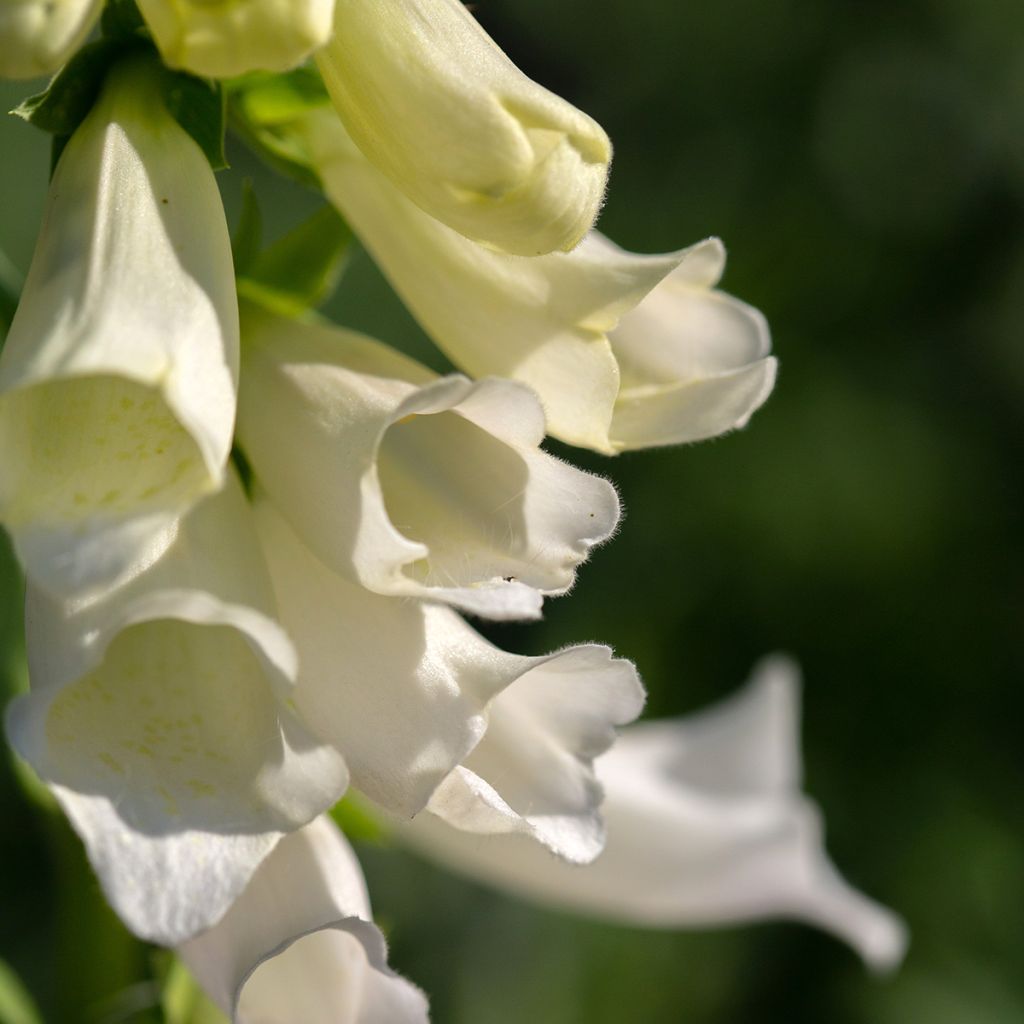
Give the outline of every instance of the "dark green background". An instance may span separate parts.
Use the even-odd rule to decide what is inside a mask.
[[[726,0],[716,3],[486,0],[475,12],[526,70],[601,120],[617,144],[603,230],[639,251],[669,250],[717,233],[731,250],[724,286],[767,313],[782,366],[776,393],[743,433],[696,447],[602,459],[564,450],[577,463],[614,475],[628,511],[620,536],[592,559],[572,597],[551,603],[544,624],[489,631],[502,644],[532,653],[579,640],[606,640],[641,666],[654,714],[685,713],[732,691],[763,652],[786,649],[804,664],[807,789],[826,809],[830,853],[851,881],[905,915],[913,932],[910,955],[898,976],[875,980],[837,941],[788,923],[697,933],[642,933],[539,911],[448,877],[391,848],[360,847],[379,918],[390,932],[393,964],[429,991],[437,1023],[687,1024],[1018,1024],[1024,1020],[1024,774],[1020,750],[1024,562],[1021,539],[1024,366],[1024,9],[1017,0],[923,0],[901,3]],[[96,919],[96,885],[82,872],[57,885],[56,855],[80,869],[74,842],[27,807],[8,776],[0,782],[2,879],[0,953],[19,969],[55,1021],[114,1019],[95,1002],[147,976],[150,955]],[[0,126],[0,244],[22,270],[28,262],[46,185],[46,140],[14,121]],[[329,311],[443,367],[360,253]],[[233,217],[242,174],[254,174],[267,221],[279,231],[314,207],[311,197],[260,172],[236,146],[224,188]],[[9,566],[3,608],[5,649],[17,664],[19,587]]]

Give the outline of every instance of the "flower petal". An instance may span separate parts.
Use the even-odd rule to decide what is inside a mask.
[[[520,379],[535,389],[544,405],[549,432],[562,440],[609,454],[626,449],[698,440],[742,426],[770,392],[776,370],[766,324],[758,311],[714,289],[724,265],[724,248],[714,239],[678,252],[651,256],[628,253],[593,231],[574,252],[522,260],[477,245],[415,207],[364,159],[329,111],[318,110],[292,126],[304,141],[332,202],[342,211],[416,318],[455,364],[476,377],[494,374]]]
[[[236,76],[253,71],[284,71],[301,63],[312,51],[325,43],[331,34],[334,6],[333,0],[237,0],[231,3],[209,3],[202,0],[139,0],[139,7],[167,64],[199,75],[219,78]]]
[[[422,993],[387,967],[385,939],[371,921],[364,880],[352,849],[332,822],[323,816],[281,840],[224,918],[211,930],[180,947],[179,954],[217,1004],[239,1024],[295,1024],[427,1024],[427,1003]]]
[[[87,37],[100,14],[101,0],[8,0],[0,6],[0,77],[20,79],[37,77],[56,71]]]
[[[302,323],[247,309],[245,315],[245,370],[239,413],[239,438],[259,480],[306,544],[331,568],[379,594],[439,600],[473,613],[494,618],[537,617],[543,595],[566,592],[591,548],[611,535],[618,518],[618,498],[609,482],[566,465],[538,448],[545,429],[536,397],[520,384],[494,379],[474,383],[457,376],[435,379],[428,371],[371,340],[339,329]]]
[[[45,221],[20,304],[0,359],[0,440],[5,462],[0,479],[0,514],[30,575],[50,591],[83,594],[107,585],[170,536],[174,520],[196,500],[220,485],[231,443],[237,371],[237,314],[230,247],[218,190],[203,152],[165,110],[148,67],[130,60],[112,71],[99,101],[66,146],[51,185]]]
[[[505,251],[527,256],[574,247],[593,223],[602,202],[611,150],[606,134],[592,119],[524,76],[500,50],[458,0],[396,0],[383,6],[373,0],[338,0],[332,42],[318,54],[317,61],[336,108],[360,148],[389,179],[423,210],[465,235]]]
[[[525,659],[530,665],[491,702],[488,732],[460,766],[436,789],[427,809],[456,828],[476,834],[522,833],[569,861],[583,863],[593,860],[602,850],[606,832],[598,809],[604,793],[593,772],[593,760],[614,742],[614,727],[633,720],[643,708],[643,690],[632,663],[612,658],[610,649],[593,644],[570,648],[545,657]]]
[[[606,790],[607,846],[593,864],[580,868],[557,861],[517,836],[473,840],[422,815],[399,833],[415,846],[472,875],[545,902],[626,923],[660,927],[710,925],[769,917],[790,917],[814,923],[846,939],[873,968],[890,968],[900,961],[906,944],[905,927],[895,915],[852,889],[840,877],[824,852],[818,813],[797,791],[798,757],[788,745],[796,740],[797,674],[792,664],[778,658],[766,664],[743,693],[711,712],[689,719],[644,723],[625,729],[615,747],[597,761],[597,773]]]
[[[282,832],[304,824],[339,798],[348,780],[339,754],[316,741],[285,706],[296,672],[295,655],[287,636],[272,617],[272,599],[241,492],[236,483],[201,505],[186,519],[166,554],[126,584],[88,603],[57,600],[34,588],[28,592],[27,639],[32,691],[11,704],[6,723],[11,743],[54,789],[83,840],[111,903],[135,932],[154,941],[176,942],[217,919]]]

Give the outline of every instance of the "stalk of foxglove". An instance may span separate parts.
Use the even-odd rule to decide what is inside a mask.
[[[474,376],[501,375],[527,382],[542,399],[550,433],[562,440],[609,454],[624,450],[697,441],[743,426],[772,390],[776,368],[766,322],[757,310],[715,288],[725,265],[725,250],[716,238],[674,253],[650,256],[626,252],[594,232],[573,252],[522,260],[475,244],[414,205],[364,158],[329,110],[316,110],[297,127],[332,202],[341,210],[424,329],[457,366]]]
[[[65,147],[51,183],[42,230],[23,293],[0,360],[0,515],[30,576],[49,591],[83,594],[106,586],[142,559],[154,559],[173,539],[176,521],[196,500],[221,486],[232,437],[238,357],[237,311],[230,246],[218,190],[203,151],[164,108],[153,64],[131,59],[111,70],[99,100]]]
[[[333,38],[316,59],[337,110],[359,147],[381,172],[414,203],[458,232],[504,251],[530,256],[573,248],[591,227],[602,202],[611,149],[607,136],[591,118],[526,77],[489,38],[460,0],[395,0],[383,5],[372,0],[337,0]]]
[[[472,382],[461,376],[440,377],[376,341],[333,327],[290,320],[248,304],[244,307],[244,371],[238,423],[239,439],[260,482],[306,544],[332,569],[378,594],[440,600],[474,613],[496,618],[536,617],[543,595],[566,592],[591,548],[611,535],[618,517],[618,499],[606,480],[577,470],[538,449],[545,433],[542,410],[533,393],[518,383],[495,379]]]
[[[388,968],[384,938],[372,922],[369,899],[360,867],[349,844],[329,819],[323,816],[284,838],[261,865],[240,897],[217,926],[180,947],[177,951],[218,1006],[229,1016],[234,1024],[427,1024],[427,1003],[421,992]]]
[[[26,613],[30,692],[10,705],[6,724],[10,742],[53,790],[80,836],[111,904],[134,932],[154,941],[172,945],[211,925],[221,916],[283,833],[302,825],[340,798],[348,781],[342,757],[314,739],[290,708],[298,669],[294,647],[275,618],[275,603],[239,484],[230,478],[224,491],[200,504],[182,523],[169,550],[126,583],[89,602],[60,600],[30,586]]]
[[[797,674],[794,666],[781,658],[764,663],[744,692],[722,705],[691,718],[643,723],[625,728],[614,747],[596,761],[597,776],[605,789],[604,813],[609,831],[605,851],[591,864],[580,868],[559,862],[516,836],[474,840],[426,815],[404,825],[399,834],[411,844],[452,867],[541,902],[632,925],[659,927],[705,926],[772,917],[793,918],[827,929],[850,943],[873,968],[890,968],[900,961],[906,944],[905,927],[896,916],[848,886],[825,855],[819,813],[801,793],[797,729]]]
[[[305,547],[269,501],[257,502],[257,521],[285,625],[298,648],[302,669],[294,700],[309,728],[344,755],[355,787],[386,810],[407,820],[427,808],[461,828],[480,833],[520,833],[575,862],[592,859],[602,847],[601,790],[594,777],[592,760],[612,743],[614,728],[637,717],[644,695],[633,666],[599,645],[581,645],[538,658],[510,654],[492,646],[448,607],[370,594],[330,570]]]

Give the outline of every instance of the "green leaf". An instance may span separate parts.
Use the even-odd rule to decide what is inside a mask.
[[[226,129],[226,104],[224,91],[219,83],[164,68],[161,89],[167,108],[180,125],[188,132],[201,148],[215,171],[229,167],[224,152],[224,140]]]
[[[34,1002],[22,983],[11,967],[4,961],[0,959],[0,1024],[42,1024],[43,1019]]]
[[[52,80],[46,90],[26,99],[11,112],[36,127],[58,136],[70,136],[86,116],[97,99],[107,72],[117,59],[146,45],[140,40],[120,37],[101,39],[80,49]]]
[[[348,838],[377,844],[385,842],[389,834],[388,830],[380,818],[373,813],[369,805],[350,792],[330,810],[330,816]]]
[[[2,250],[0,250],[0,333],[5,333],[12,321],[18,302],[22,284],[22,279],[20,274]]]
[[[247,178],[242,183],[242,207],[238,224],[232,238],[232,251],[236,275],[244,276],[257,258],[262,244],[262,216],[251,180]]]
[[[239,282],[240,291],[286,315],[298,315],[320,304],[335,289],[348,257],[353,234],[347,224],[332,207],[325,205],[307,220],[257,256]]]
[[[303,143],[289,128],[291,122],[309,110],[331,103],[319,75],[313,67],[303,67],[282,75],[259,73],[248,75],[225,84],[229,94],[229,107],[232,127],[236,134],[275,170],[317,191],[321,191],[321,183]]]

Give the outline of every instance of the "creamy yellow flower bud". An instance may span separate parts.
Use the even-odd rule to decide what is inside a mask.
[[[59,68],[88,35],[100,11],[101,3],[97,0],[0,0],[0,76],[14,79],[31,78],[49,74]]]
[[[172,66],[210,77],[229,77],[256,70],[281,71],[295,67],[330,36],[334,0],[167,0],[139,0],[139,6],[165,61]]]
[[[573,248],[591,227],[602,202],[611,150],[607,136],[597,123],[565,101],[528,79],[500,50],[458,0],[338,0],[333,39],[316,59],[333,101],[351,135],[367,157],[422,209],[466,236],[506,252],[529,256]]]

